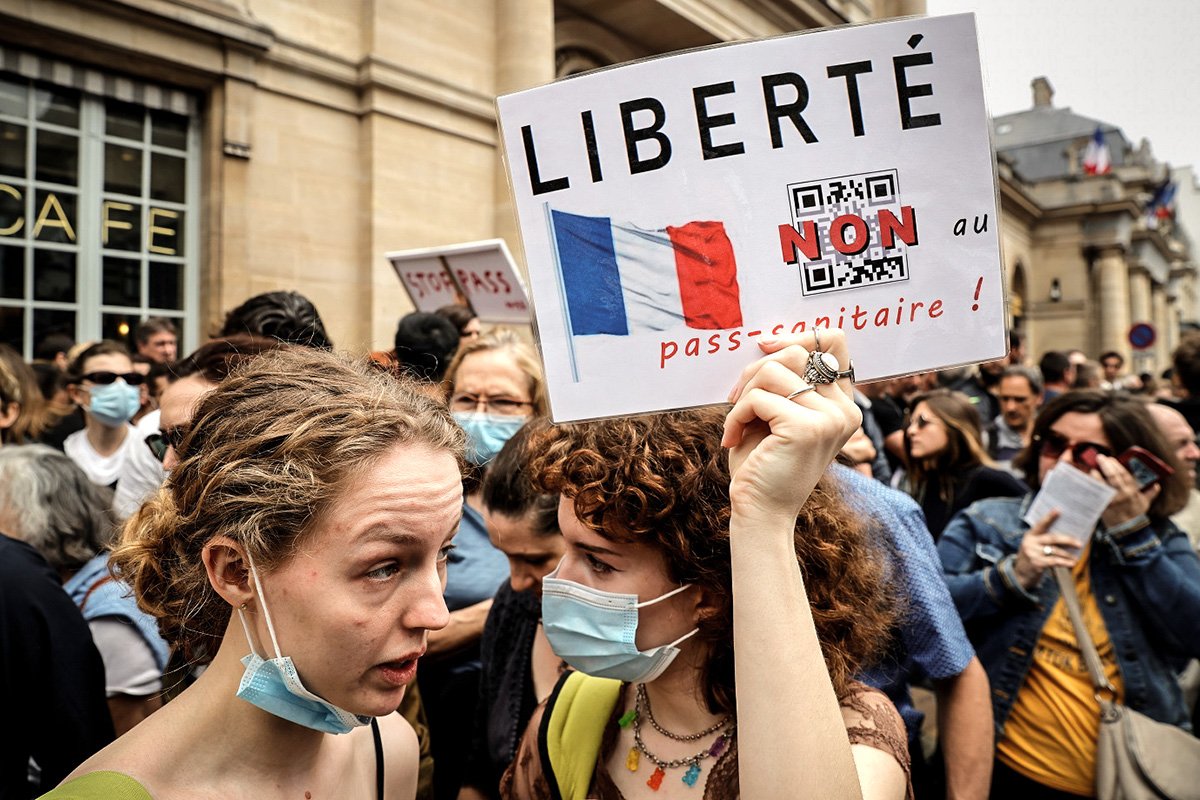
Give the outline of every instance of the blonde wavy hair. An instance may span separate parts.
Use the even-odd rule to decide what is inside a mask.
[[[180,450],[181,460],[162,489],[129,520],[109,561],[115,574],[130,584],[140,607],[157,618],[163,637],[189,660],[214,655],[230,617],[230,607],[212,590],[202,559],[203,548],[214,536],[225,535],[239,542],[266,572],[290,558],[348,483],[395,444],[414,444],[452,453],[463,469],[464,436],[445,408],[420,395],[411,381],[392,377],[358,361],[312,348],[289,348],[253,358],[201,400]]]
[[[504,351],[511,355],[516,365],[527,379],[530,396],[533,403],[533,416],[540,416],[548,414],[548,404],[543,373],[540,361],[533,347],[510,328],[497,328],[469,342],[461,345],[446,370],[445,380],[452,394],[458,370],[465,359],[474,354],[491,351]]]

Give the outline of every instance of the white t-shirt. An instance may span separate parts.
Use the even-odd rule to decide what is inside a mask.
[[[102,657],[106,676],[106,693],[108,697],[123,694],[142,697],[159,692],[163,688],[162,672],[158,669],[154,654],[136,627],[122,619],[110,617],[101,617],[88,622],[94,642]]]
[[[124,520],[131,516],[149,497],[155,493],[165,480],[166,472],[144,441],[147,436],[159,430],[160,411],[154,410],[139,422],[132,437],[138,439],[141,446],[131,449],[120,472],[118,484],[114,495],[113,508],[119,519]]]
[[[145,444],[132,425],[126,425],[126,435],[121,445],[112,455],[105,457],[97,453],[88,440],[86,428],[73,433],[65,439],[63,447],[65,454],[79,466],[93,483],[105,486],[112,486],[120,478],[122,469],[132,448],[137,447],[145,449]]]

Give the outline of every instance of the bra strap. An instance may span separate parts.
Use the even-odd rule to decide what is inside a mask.
[[[381,735],[377,719],[372,717],[370,724],[374,742],[376,769],[376,792],[377,800],[383,800],[384,796],[384,756]]]

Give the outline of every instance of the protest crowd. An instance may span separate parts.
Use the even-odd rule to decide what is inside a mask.
[[[148,318],[134,332],[135,353],[118,342],[41,341],[32,364],[0,345],[0,675],[13,713],[0,769],[0,797],[338,797],[437,798],[666,797],[1063,798],[1096,796],[1101,708],[1081,630],[1087,630],[1109,699],[1183,732],[1195,730],[1200,673],[1200,494],[1195,483],[1200,419],[1200,334],[1183,340],[1166,375],[1126,375],[1121,355],[1047,352],[1034,362],[1015,333],[1004,360],[853,386],[843,334],[823,329],[767,342],[731,392],[729,407],[629,416],[565,425],[550,424],[541,364],[529,341],[508,328],[486,329],[462,306],[403,317],[390,350],[354,355],[336,351],[313,304],[295,292],[269,292],[229,311],[222,329],[192,353],[181,353],[170,321]],[[1105,493],[1096,508],[1067,493],[1035,506],[1034,498],[1066,464]],[[1054,529],[1060,515],[1092,515],[1093,533],[1081,539]]]

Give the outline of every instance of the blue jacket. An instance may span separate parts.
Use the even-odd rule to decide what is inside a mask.
[[[1190,721],[1174,674],[1188,658],[1200,656],[1200,562],[1184,534],[1167,520],[1114,539],[1098,527],[1089,558],[1091,588],[1112,641],[1124,687],[1124,703],[1156,720],[1190,729]],[[1022,498],[997,498],[978,501],[956,516],[947,526],[937,547],[951,594],[990,680],[995,721],[999,736],[1033,659],[1034,646],[1058,597],[1057,585],[1048,571],[1034,592],[1025,593],[1013,578],[1012,563],[1028,525],[1021,520],[1033,495]]]
[[[153,655],[159,670],[165,670],[169,655],[169,647],[160,635],[156,619],[139,608],[128,585],[111,578],[108,568],[108,552],[102,552],[91,559],[69,580],[64,584],[64,589],[82,612],[84,619],[88,621],[103,618],[113,618],[120,619],[134,626],[142,636]]]

